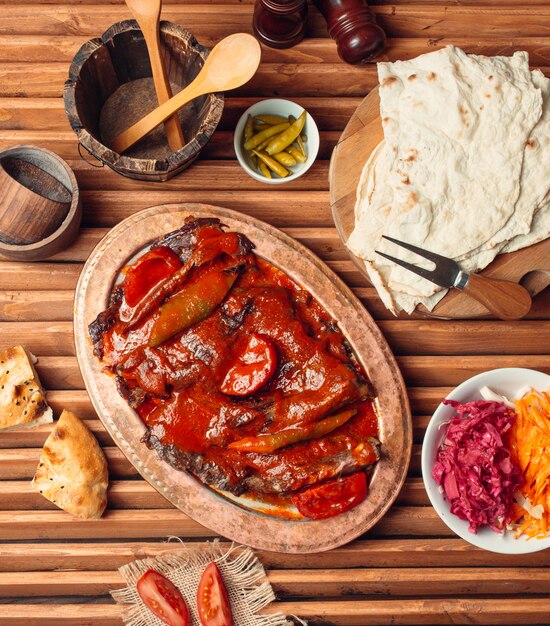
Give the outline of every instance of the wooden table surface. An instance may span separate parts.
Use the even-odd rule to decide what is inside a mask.
[[[414,415],[414,447],[408,480],[395,505],[373,530],[348,546],[323,554],[304,556],[260,553],[279,599],[269,610],[295,614],[312,621],[340,624],[550,624],[550,550],[526,556],[506,556],[484,552],[453,536],[429,505],[420,477],[420,445],[429,416],[448,390],[473,374],[496,367],[519,366],[550,372],[550,289],[538,296],[527,319],[517,322],[478,320],[454,322],[416,318],[394,319],[382,306],[375,292],[354,267],[338,237],[330,215],[327,177],[330,152],[361,98],[377,83],[375,66],[353,67],[340,62],[321,16],[312,8],[307,38],[294,49],[279,51],[265,48],[262,65],[252,82],[227,97],[223,120],[199,162],[169,183],[146,183],[123,178],[107,169],[98,169],[80,159],[74,135],[65,117],[61,95],[72,56],[83,42],[130,15],[121,0],[43,0],[0,0],[0,148],[29,143],[49,148],[70,162],[82,190],[84,213],[81,236],[71,248],[45,262],[29,264],[0,260],[0,349],[21,342],[39,357],[38,370],[57,416],[65,406],[85,418],[106,452],[111,475],[110,507],[101,521],[77,521],[32,491],[30,483],[49,427],[0,433],[0,625],[120,625],[120,611],[107,592],[123,584],[116,568],[136,558],[178,549],[163,542],[171,534],[199,544],[214,535],[171,506],[142,479],[109,438],[92,409],[77,366],[72,339],[72,297],[84,259],[109,228],[137,210],[160,203],[198,201],[233,208],[276,225],[311,248],[352,287],[379,324],[397,357],[407,384]],[[406,59],[453,42],[470,52],[495,54],[527,49],[533,65],[550,72],[550,7],[547,0],[465,0],[448,4],[435,0],[398,0],[390,4],[379,1],[374,10],[389,36],[389,59]],[[319,160],[307,174],[294,183],[274,189],[255,182],[240,169],[232,150],[232,129],[243,110],[257,99],[277,95],[294,99],[309,110],[322,130]],[[236,31],[251,31],[252,0],[210,0],[197,4],[166,0],[163,16],[187,27],[206,45]]]

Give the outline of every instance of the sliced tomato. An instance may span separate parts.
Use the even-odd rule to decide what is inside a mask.
[[[242,396],[250,395],[265,384],[271,377],[276,369],[277,361],[277,354],[272,342],[267,337],[254,333],[251,334],[247,343],[227,372],[220,387],[221,392],[229,395]]]
[[[197,606],[200,619],[202,626],[233,626],[233,621],[228,593],[219,570],[216,563],[212,562],[206,568],[201,577],[198,588],[197,595]]]
[[[169,247],[159,247],[151,250],[137,260],[137,262],[125,269],[125,278],[123,286],[125,300],[129,307],[135,307],[140,301],[150,290],[154,286],[163,279],[173,274],[182,264],[180,259]]]
[[[170,626],[188,626],[189,622],[189,613],[187,605],[180,591],[171,581],[161,574],[153,569],[149,569],[145,573],[137,582],[137,590],[145,605],[158,617],[164,622]]]
[[[310,488],[292,496],[292,502],[303,516],[313,519],[326,519],[340,514],[351,509],[364,500],[367,494],[367,481],[366,476],[362,471],[345,477],[332,480]]]

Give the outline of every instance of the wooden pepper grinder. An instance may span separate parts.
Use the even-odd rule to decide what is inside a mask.
[[[253,19],[253,25],[254,33],[258,40],[268,46],[276,48],[286,48],[294,46],[304,38],[307,13],[307,0],[256,0]]]
[[[380,26],[376,24],[375,15],[364,0],[313,0],[313,2],[327,20],[329,34],[336,42],[339,55],[346,63],[354,64],[367,62],[377,56],[384,50],[386,43],[386,35]]]

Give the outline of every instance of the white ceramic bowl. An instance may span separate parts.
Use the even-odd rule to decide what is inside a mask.
[[[539,551],[550,547],[550,538],[527,540],[526,536],[514,540],[514,533],[506,531],[502,536],[488,528],[482,528],[475,534],[468,530],[468,522],[460,519],[450,512],[450,505],[444,498],[432,476],[432,472],[437,451],[445,436],[445,428],[441,426],[450,419],[454,412],[453,407],[440,404],[431,419],[427,428],[422,448],[422,474],[425,487],[430,500],[435,510],[446,525],[459,536],[473,545],[490,551],[507,554],[523,554]],[[550,376],[534,370],[519,368],[504,368],[489,371],[472,377],[454,389],[446,398],[463,403],[482,399],[480,389],[486,385],[494,391],[511,399],[515,399],[516,395],[523,387],[530,386],[541,391],[550,390]]]
[[[282,99],[268,99],[256,103],[247,109],[238,121],[234,135],[234,149],[239,163],[248,174],[257,181],[269,184],[281,184],[293,181],[307,172],[314,162],[318,154],[320,139],[318,129],[311,115],[307,113],[305,126],[303,132],[308,137],[305,145],[307,153],[307,159],[305,163],[298,163],[290,169],[292,173],[284,178],[279,178],[275,173],[271,179],[265,177],[256,170],[243,146],[243,140],[244,128],[249,114],[253,116],[263,114],[270,114],[285,117],[292,115],[297,118],[303,112],[303,107],[293,102]]]

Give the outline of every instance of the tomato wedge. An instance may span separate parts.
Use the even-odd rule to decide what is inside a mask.
[[[155,284],[174,273],[182,264],[180,259],[169,247],[159,247],[151,250],[144,255],[134,264],[127,269],[123,287],[124,295],[127,304],[131,307],[136,306]]]
[[[187,605],[180,591],[171,581],[161,574],[153,569],[148,569],[137,582],[137,590],[145,605],[158,617],[164,622],[170,626],[188,626],[189,622],[189,613]]]
[[[269,339],[256,333],[252,333],[244,349],[237,356],[236,360],[227,372],[220,387],[221,391],[227,395],[244,396],[251,394],[264,385],[271,377],[276,369],[277,361],[277,356],[275,348]]]
[[[335,479],[308,489],[292,496],[292,502],[303,516],[313,519],[326,519],[340,514],[351,509],[364,500],[367,494],[367,481],[366,476],[362,471],[342,478]]]
[[[197,606],[200,619],[202,626],[233,626],[233,621],[229,599],[227,591],[219,570],[216,563],[212,562],[207,566],[202,575],[199,584],[197,594]]]

